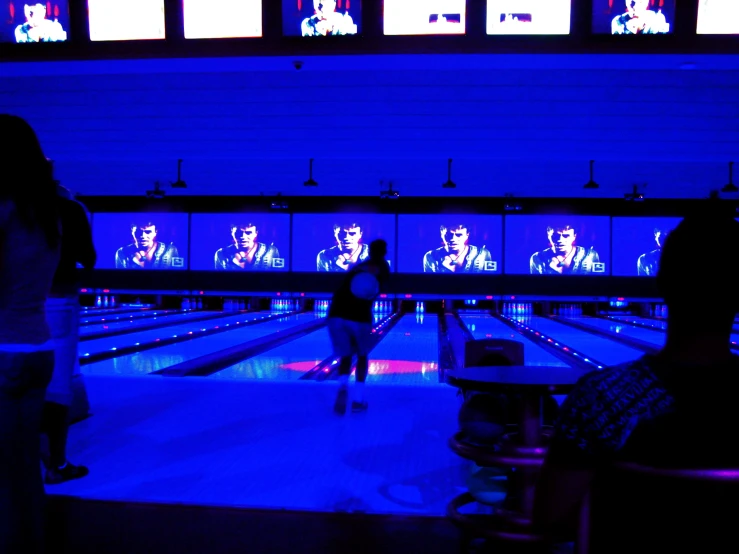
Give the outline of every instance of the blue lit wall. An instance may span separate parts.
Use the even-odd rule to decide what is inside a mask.
[[[72,189],[85,195],[141,195],[156,181],[175,181],[178,157],[183,159],[183,177],[190,187],[167,194],[375,195],[390,180],[404,195],[461,196],[499,195],[576,197],[623,196],[636,183],[647,183],[647,197],[702,198],[728,181],[727,163],[739,153],[739,56],[676,55],[426,55],[333,56],[305,58],[301,71],[286,57],[60,62],[0,63],[0,110],[25,116],[38,131],[48,156],[56,161],[58,177]],[[585,192],[590,158],[596,160],[595,176],[602,188]],[[314,175],[320,187],[305,188],[309,158],[315,158]],[[447,158],[453,158],[454,190],[440,188],[447,177]]]

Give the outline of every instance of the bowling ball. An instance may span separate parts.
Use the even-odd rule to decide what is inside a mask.
[[[490,467],[482,467],[473,463],[471,470],[467,478],[466,483],[469,493],[474,497],[477,502],[490,505],[501,503],[506,498],[507,485],[506,470],[502,468]]]
[[[468,441],[483,445],[494,445],[506,431],[507,413],[508,402],[505,396],[501,394],[483,393],[467,394],[458,414],[459,429],[464,433]]]
[[[379,293],[379,283],[376,277],[370,273],[362,271],[355,274],[352,279],[350,285],[350,290],[355,297],[366,300],[373,300]]]

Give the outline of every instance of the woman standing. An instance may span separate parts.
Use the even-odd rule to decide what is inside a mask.
[[[54,368],[54,356],[44,307],[59,260],[60,227],[58,218],[56,187],[53,179],[51,164],[44,155],[34,131],[22,118],[0,113],[0,136],[5,137],[0,154],[0,276],[0,552],[34,553],[43,551],[44,493],[40,469],[39,430],[45,393]]]

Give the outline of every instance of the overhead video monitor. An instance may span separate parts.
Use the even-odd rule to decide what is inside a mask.
[[[697,22],[697,34],[722,34],[726,35],[739,34],[739,1],[735,0],[699,0]]]
[[[282,0],[283,13],[283,36],[320,37],[355,35],[361,34],[362,0]]]
[[[289,271],[289,236],[290,216],[286,214],[258,213],[220,213],[218,214],[191,214],[191,255],[190,268],[194,270],[239,271]]]
[[[384,0],[384,35],[432,35],[465,34],[466,18],[466,0],[438,0],[431,2],[420,2],[416,0]]]
[[[659,266],[662,245],[669,234],[680,222],[682,218],[662,217],[613,217],[612,222],[612,274],[619,276],[656,276]]]
[[[477,215],[445,214],[433,215],[398,215],[398,242],[401,255],[398,260],[398,271],[404,273],[442,273],[449,274],[476,273],[497,274],[502,273],[502,217],[493,215]]]
[[[262,37],[262,0],[183,0],[184,35],[186,39]]]
[[[188,213],[96,213],[94,217],[93,240],[97,255],[97,269],[164,270],[187,270],[188,234]]]
[[[125,41],[165,39],[165,29],[164,0],[88,0],[89,28],[91,41]]]
[[[509,274],[556,275],[610,275],[610,218],[605,216],[557,215],[534,215],[530,216],[505,216],[505,264],[504,273]]]
[[[59,0],[52,2],[43,2],[11,0],[3,5],[4,16],[0,28],[0,42],[13,43],[64,42],[68,40],[70,22],[68,0]]]
[[[395,216],[384,214],[354,214],[329,213],[325,214],[293,214],[292,243],[293,271],[304,272],[345,272],[369,258],[369,243],[376,239],[383,239],[387,242],[388,252],[386,259],[394,268],[395,226]]]
[[[487,17],[486,26],[488,35],[565,35],[570,34],[571,0],[487,0]]]
[[[593,0],[592,30],[594,34],[630,35],[645,34],[669,34],[673,32],[675,12],[675,0]]]

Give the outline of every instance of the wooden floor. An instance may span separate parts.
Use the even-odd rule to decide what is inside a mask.
[[[304,381],[290,382],[212,380],[201,378],[127,377],[86,376],[86,382],[93,416],[72,426],[69,441],[69,458],[75,463],[87,465],[91,474],[84,479],[47,487],[49,494],[86,500],[171,504],[212,507],[427,516],[443,516],[447,502],[463,490],[469,465],[449,451],[447,440],[456,429],[456,415],[460,402],[455,389],[447,386],[427,387],[367,385],[368,412],[340,417],[331,412],[337,383]]]

